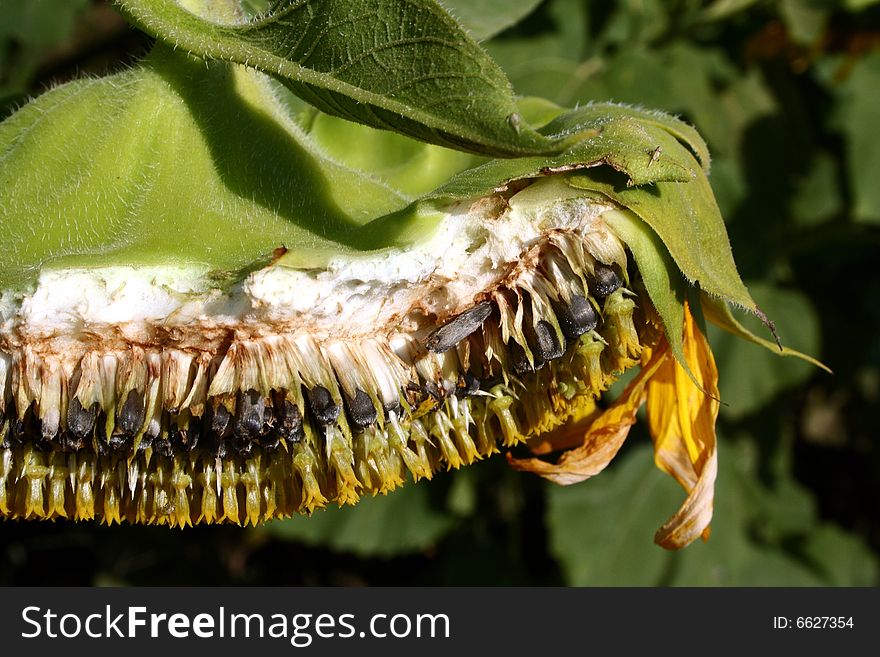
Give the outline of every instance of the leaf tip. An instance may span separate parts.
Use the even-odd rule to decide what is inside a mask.
[[[784,349],[774,323],[756,304],[753,309],[755,314],[765,326],[772,334],[780,352],[784,352]]]

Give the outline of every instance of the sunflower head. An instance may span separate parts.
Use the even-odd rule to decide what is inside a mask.
[[[728,303],[759,313],[738,275],[721,218],[707,181],[708,154],[697,132],[671,116],[618,105],[596,104],[569,111],[535,100],[514,101],[501,73],[447,15],[430,2],[381,2],[382,10],[425,11],[399,29],[419,29],[423,20],[459,43],[463,61],[442,60],[453,82],[477,77],[474,94],[500,93],[478,114],[455,93],[424,84],[419,74],[389,90],[385,78],[356,73],[370,57],[327,68],[316,55],[311,69],[291,55],[289,26],[313,20],[291,1],[251,27],[202,21],[173,3],[129,0],[124,10],[161,41],[143,64],[112,77],[78,81],[49,92],[0,124],[2,238],[5,259],[0,267],[0,513],[3,517],[143,522],[178,526],[222,522],[252,524],[391,490],[523,443],[534,455],[508,458],[512,466],[569,485],[599,473],[617,453],[641,405],[646,405],[657,465],[681,482],[689,496],[656,537],[660,546],[679,547],[708,532],[717,464],[714,425],[718,410],[717,370],[705,337],[705,318],[757,343],[731,316]],[[268,71],[316,106],[295,114],[279,83],[243,63]],[[618,399],[602,398],[612,383],[632,368],[639,371]],[[209,60],[207,65],[161,44],[174,22],[174,43]],[[404,136],[350,123],[334,115],[396,130]]]

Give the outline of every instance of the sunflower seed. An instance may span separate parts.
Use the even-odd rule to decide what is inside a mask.
[[[595,269],[592,285],[593,291],[596,296],[604,298],[620,288],[622,284],[620,277],[614,269],[605,265],[597,265]]]
[[[544,360],[547,361],[558,359],[564,354],[564,350],[560,343],[555,329],[550,323],[545,320],[540,320],[535,327],[536,349]]]
[[[119,433],[115,432],[109,437],[108,444],[109,448],[115,451],[126,451],[132,443],[133,438],[129,435],[125,433]]]
[[[281,403],[278,421],[277,429],[279,436],[289,442],[299,442],[304,436],[302,415],[298,407],[285,398]]]
[[[265,399],[255,390],[249,390],[245,392],[238,392],[234,428],[234,434],[238,442],[248,442],[257,438],[263,433],[266,413],[266,406]]]
[[[87,410],[83,408],[78,398],[74,396],[68,404],[67,421],[68,430],[77,441],[82,441],[91,434],[95,426],[99,406],[97,402],[93,403]]]
[[[138,443],[137,452],[142,453],[148,449],[152,449],[155,439],[153,435],[148,434],[144,434],[141,438],[140,442]]]
[[[538,371],[545,363],[543,357],[535,349],[531,349],[533,360],[530,362],[523,346],[517,342],[512,340],[509,344],[510,355],[514,369],[517,374],[523,375]]]
[[[82,436],[75,436],[71,431],[65,431],[60,436],[60,443],[62,451],[67,452],[77,452],[83,449],[86,444],[85,438]]]
[[[168,457],[173,456],[173,447],[169,436],[161,436],[155,439],[152,446],[154,452],[161,456]]]
[[[121,409],[117,414],[115,426],[109,441],[110,447],[117,450],[123,449],[128,443],[132,441],[143,425],[145,417],[145,402],[143,394],[132,388],[129,392]]]
[[[232,424],[232,416],[223,404],[218,404],[213,410],[210,427],[211,427],[211,431],[219,437],[225,437]]]
[[[396,417],[400,417],[403,412],[403,408],[400,401],[396,400],[391,402],[387,402],[383,404],[383,409],[386,419],[390,420],[392,415],[393,413]]]
[[[346,407],[350,420],[355,426],[363,428],[373,424],[377,419],[377,412],[372,401],[367,393],[359,388],[357,388],[353,399],[346,398]]]
[[[322,386],[317,386],[308,391],[309,402],[312,411],[319,422],[326,425],[335,423],[338,418],[340,410],[338,405],[334,402],[328,389]]]
[[[575,340],[583,334],[596,328],[598,320],[595,310],[589,300],[579,295],[572,295],[570,302],[566,304],[559,304],[554,307],[561,330],[568,340]]]
[[[492,303],[488,301],[483,301],[459,315],[431,333],[426,340],[425,346],[429,350],[440,354],[450,349],[479,328],[492,312]]]

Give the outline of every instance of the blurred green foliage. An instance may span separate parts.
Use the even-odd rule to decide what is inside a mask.
[[[11,0],[1,0],[0,5],[0,70],[0,102],[9,103],[23,94],[38,72],[39,65],[46,52],[70,38],[77,20],[89,4],[89,0],[34,0],[30,2]]]
[[[481,39],[507,28],[484,43],[522,94],[542,96],[568,106],[604,99],[670,110],[698,126],[714,154],[711,179],[728,226],[740,271],[764,311],[775,321],[785,344],[818,356],[836,372],[833,376],[712,331],[710,335],[721,375],[720,467],[712,539],[677,553],[666,553],[652,544],[653,533],[683,500],[683,490],[654,467],[647,434],[637,425],[622,453],[602,476],[566,489],[508,470],[501,457],[348,508],[328,510],[255,529],[208,527],[180,532],[154,528],[8,522],[0,524],[1,583],[220,584],[880,585],[880,275],[880,138],[880,2],[873,0],[564,0],[507,2],[450,2],[453,11]],[[77,69],[77,56],[96,46],[77,44],[77,25],[93,19],[104,3],[81,0],[0,0],[0,115],[57,79],[46,62],[62,51]],[[129,60],[145,42],[129,34],[125,39]],[[266,0],[249,0],[249,10],[262,10]]]

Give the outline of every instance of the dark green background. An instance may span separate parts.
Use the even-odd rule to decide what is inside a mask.
[[[726,219],[739,269],[762,308],[776,321],[784,343],[818,356],[836,372],[832,376],[714,332],[710,335],[721,375],[720,464],[712,539],[672,554],[652,545],[653,531],[678,507],[684,492],[653,466],[648,434],[638,425],[620,455],[603,475],[565,489],[507,469],[501,457],[347,508],[250,529],[205,527],[188,530],[66,523],[0,522],[0,584],[407,584],[878,585],[880,543],[880,275],[880,3],[875,0],[552,0],[548,1],[462,0],[454,12],[481,36],[518,22],[484,44],[523,94],[540,95],[566,105],[609,99],[677,112],[700,129],[715,154],[711,179]],[[71,77],[106,73],[131,63],[151,46],[147,38],[129,29],[106,3],[89,0],[0,0],[0,115],[6,115],[29,97]]]

